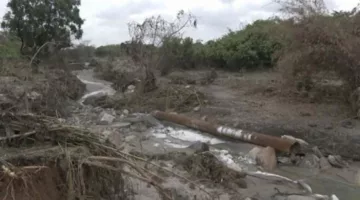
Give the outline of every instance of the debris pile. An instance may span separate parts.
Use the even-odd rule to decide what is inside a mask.
[[[121,109],[126,108],[134,112],[143,112],[148,113],[154,110],[185,112],[192,111],[196,107],[202,106],[207,103],[204,94],[195,89],[190,87],[176,86],[163,86],[152,92],[142,93],[134,92],[123,95],[115,94],[114,96],[100,99],[96,101],[96,106],[107,108]]]
[[[0,118],[0,140],[2,144],[0,160],[1,165],[0,176],[0,198],[5,200],[16,199],[38,200],[59,199],[131,199],[132,190],[126,178],[137,179],[155,187],[158,191],[166,197],[158,180],[154,174],[141,167],[138,163],[147,161],[128,154],[114,148],[111,144],[101,141],[99,135],[76,127],[68,126],[58,123],[58,119],[30,114],[16,114],[8,112],[2,114]]]
[[[69,104],[69,100],[76,100],[81,97],[86,88],[86,86],[82,82],[69,72],[62,70],[50,70],[44,74],[46,75],[35,75],[30,79],[25,81],[13,76],[7,77],[1,77],[0,82],[0,93],[1,97],[0,102],[2,111],[24,111],[53,116],[67,116],[70,112],[67,108]]]

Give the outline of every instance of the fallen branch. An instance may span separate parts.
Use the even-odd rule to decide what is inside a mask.
[[[38,132],[35,131],[29,131],[31,132],[27,132],[23,134],[18,134],[6,137],[0,137],[0,141],[2,141],[16,138],[21,137],[27,137],[36,133]]]

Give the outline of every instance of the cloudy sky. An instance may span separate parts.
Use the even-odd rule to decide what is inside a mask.
[[[192,13],[198,18],[198,29],[194,29],[186,30],[186,34],[196,39],[209,40],[225,34],[228,28],[235,29],[255,20],[270,17],[277,13],[277,5],[270,0],[82,0],[81,15],[85,19],[83,40],[90,40],[92,44],[97,46],[122,42],[129,39],[127,26],[127,22],[136,21],[140,21],[149,16],[162,14],[167,20],[175,16],[178,10],[182,9]],[[357,5],[360,1],[358,0],[326,0],[328,7],[332,10],[339,10],[350,9]],[[9,0],[0,0],[0,16],[3,16],[6,11],[6,5]]]

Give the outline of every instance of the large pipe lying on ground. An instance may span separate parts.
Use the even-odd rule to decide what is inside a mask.
[[[299,149],[300,145],[295,141],[278,137],[267,135],[259,133],[244,131],[246,130],[235,129],[228,127],[218,125],[201,120],[193,119],[181,115],[163,112],[161,111],[155,111],[151,113],[156,119],[172,122],[177,124],[182,125],[205,132],[218,136],[224,137],[228,137],[234,139],[239,140],[261,146],[268,146],[280,151],[290,153],[296,153]]]

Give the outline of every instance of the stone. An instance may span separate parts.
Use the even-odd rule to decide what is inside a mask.
[[[126,88],[129,90],[135,90],[136,86],[134,85],[130,85]]]
[[[198,141],[199,142],[196,142],[192,144],[189,146],[187,147],[190,149],[195,150],[195,154],[196,153],[208,152],[210,149],[208,144]]]
[[[129,115],[129,110],[125,109],[124,109],[122,113],[126,116]]]
[[[105,112],[102,112],[100,115],[98,124],[101,125],[108,125],[112,123],[113,122],[115,118],[114,116],[109,114]]]
[[[107,130],[106,130],[102,132],[102,136],[106,139],[110,137],[109,136],[113,133],[111,131]]]
[[[345,161],[340,157],[342,156],[337,155],[333,156],[335,155],[329,155],[328,158],[329,163],[333,166],[337,168],[343,168],[347,166],[347,162],[346,164]]]
[[[345,120],[341,122],[341,126],[348,129],[351,129],[355,127],[354,123],[350,120]]]
[[[200,106],[198,106],[192,109],[196,112],[200,111]]]
[[[262,149],[262,147],[255,147],[249,151],[248,155],[251,159],[256,160],[256,158],[258,154]]]
[[[300,167],[310,168],[314,168],[318,169],[319,168],[319,164],[320,158],[313,154],[306,154],[305,157],[302,158],[299,164]]]
[[[261,149],[257,154],[255,159],[257,164],[261,166],[264,170],[268,171],[272,171],[276,168],[277,164],[277,161],[275,149],[271,147],[268,147]]]
[[[323,157],[321,157],[319,161],[319,165],[321,170],[326,170],[331,168],[331,164],[329,162],[327,158]]]

